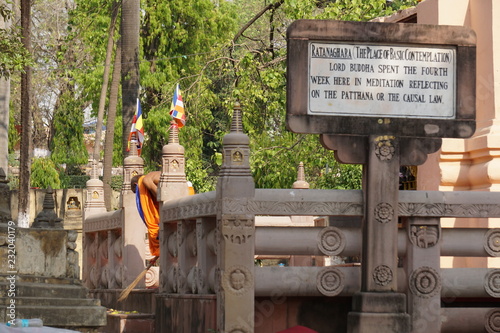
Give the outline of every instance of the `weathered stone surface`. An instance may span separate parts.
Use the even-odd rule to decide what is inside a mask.
[[[88,290],[82,286],[80,281],[76,279],[56,278],[50,277],[46,278],[34,276],[24,276],[20,275],[16,276],[15,291],[15,298],[8,291],[12,289],[7,284],[7,279],[2,278],[0,285],[1,294],[0,295],[0,322],[7,322],[10,318],[8,305],[15,304],[15,318],[38,318],[42,319],[45,326],[64,327],[98,327],[106,324],[106,309],[101,305],[99,300],[87,298],[88,294]]]

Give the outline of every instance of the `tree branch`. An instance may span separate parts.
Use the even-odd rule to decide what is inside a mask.
[[[235,43],[244,32],[258,19],[267,11],[269,10],[273,10],[279,7],[283,4],[284,0],[278,0],[277,2],[270,4],[264,8],[258,13],[248,22],[240,29],[233,39],[233,43]]]

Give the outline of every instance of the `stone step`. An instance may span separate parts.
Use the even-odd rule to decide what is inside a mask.
[[[16,307],[16,318],[39,318],[43,320],[44,326],[65,327],[98,327],[105,326],[107,321],[106,316],[106,308],[99,306],[56,306],[34,305],[20,305]]]
[[[100,300],[88,298],[89,291],[76,279],[24,276],[16,276],[15,281],[8,276],[0,281],[0,322],[8,322],[11,310],[10,305],[15,304],[15,318],[41,318],[46,326],[73,328],[79,330],[83,328],[95,329],[106,325],[106,308],[102,306]]]
[[[96,299],[84,298],[46,298],[34,297],[16,297],[15,302],[16,306],[31,306],[29,305],[48,306],[100,306],[101,304],[100,300]],[[9,305],[11,299],[6,297],[0,297],[0,305]]]
[[[33,283],[56,284],[63,284],[68,285],[66,284],[77,285],[82,285],[82,284],[81,280],[73,278],[67,278],[45,277],[41,276],[23,275],[17,275],[16,277],[16,281],[19,282]],[[7,276],[3,274],[2,274],[1,276]]]
[[[88,294],[88,289],[80,285],[45,283],[36,283],[19,281],[15,283],[16,291],[16,297],[38,297],[42,298],[46,297],[51,298],[86,298]],[[11,290],[11,285],[7,282],[0,282],[0,297],[8,297],[9,290]]]

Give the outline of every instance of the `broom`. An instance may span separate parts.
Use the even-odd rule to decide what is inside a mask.
[[[156,262],[159,257],[155,256],[149,263],[145,269],[140,273],[130,285],[121,292],[119,298],[118,297],[118,302],[120,302],[126,299],[130,293],[135,287],[145,276],[147,272]]]

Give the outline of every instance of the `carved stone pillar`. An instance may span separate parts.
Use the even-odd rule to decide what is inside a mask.
[[[406,224],[406,229],[408,237],[405,266],[405,270],[409,286],[407,294],[408,300],[408,311],[412,318],[412,333],[441,332],[441,288],[442,282],[440,271],[440,249],[441,231],[439,218],[409,218]]]
[[[122,197],[123,198],[127,193],[131,193],[131,189],[130,184],[131,180],[134,176],[139,175],[144,173],[143,168],[144,170],[144,161],[138,154],[136,141],[135,136],[133,136],[130,145],[130,151],[128,156],[124,159],[123,174]],[[122,207],[126,206],[122,202]]]
[[[218,331],[223,332],[229,332],[250,333],[254,331],[254,257],[255,215],[246,213],[246,201],[255,195],[255,187],[249,164],[249,137],[242,132],[241,110],[239,104],[235,104],[231,132],[223,138],[223,164],[217,186],[217,197],[221,205],[217,218],[217,232],[218,238],[217,261],[218,268],[216,273],[217,313]]]
[[[182,294],[194,292],[192,286],[188,285],[187,279],[196,262],[196,249],[189,246],[187,238],[191,236],[196,228],[196,223],[193,221],[180,221],[164,223],[162,212],[160,211],[160,246],[161,250],[160,263],[161,268],[160,275],[160,291],[166,293],[178,293]],[[184,147],[180,145],[178,136],[179,130],[174,121],[170,127],[169,140],[168,144],[162,148],[162,167],[160,179],[158,186],[158,200],[160,203],[160,210],[163,203],[169,200],[177,199],[188,195],[188,189],[185,171],[185,164]]]
[[[162,148],[162,169],[158,193],[158,200],[164,202],[168,200],[182,197],[188,195],[188,189],[185,171],[185,166],[184,147],[179,144],[178,132],[179,130],[176,124],[172,124],[169,136],[169,143]]]
[[[98,178],[97,162],[94,160],[92,164],[91,178],[86,182],[87,196],[85,201],[84,218],[84,222],[86,217],[92,215],[106,212],[104,197],[104,185],[102,181]]]
[[[394,136],[370,136],[368,140],[368,156],[364,171],[365,175],[364,193],[365,211],[362,228],[363,235],[361,292],[353,296],[353,312],[349,313],[349,333],[364,333],[373,332],[373,327],[382,332],[410,332],[410,318],[406,311],[406,300],[405,295],[397,292],[397,267],[398,197],[400,157],[399,142]]]
[[[117,233],[109,233],[109,242],[113,241],[120,250],[120,256],[110,256],[116,259],[116,263],[110,262],[116,267],[123,267],[123,271],[119,283],[123,287],[129,285],[145,268],[145,261],[147,258],[147,249],[146,240],[147,229],[138,212],[136,204],[136,194],[131,191],[131,178],[144,173],[144,160],[138,155],[136,139],[133,135],[130,145],[130,151],[128,156],[124,159],[122,192],[121,199],[123,229],[121,230],[121,234]],[[137,286],[139,288],[145,288],[145,281],[141,281]]]
[[[303,162],[300,162],[298,167],[297,174],[297,180],[293,183],[292,188],[297,190],[304,189],[309,189],[310,185],[305,179],[305,173],[304,166]],[[289,266],[313,266],[313,256],[309,256],[291,255],[289,262]],[[290,218],[293,226],[314,226],[314,216],[305,216],[291,215]]]

